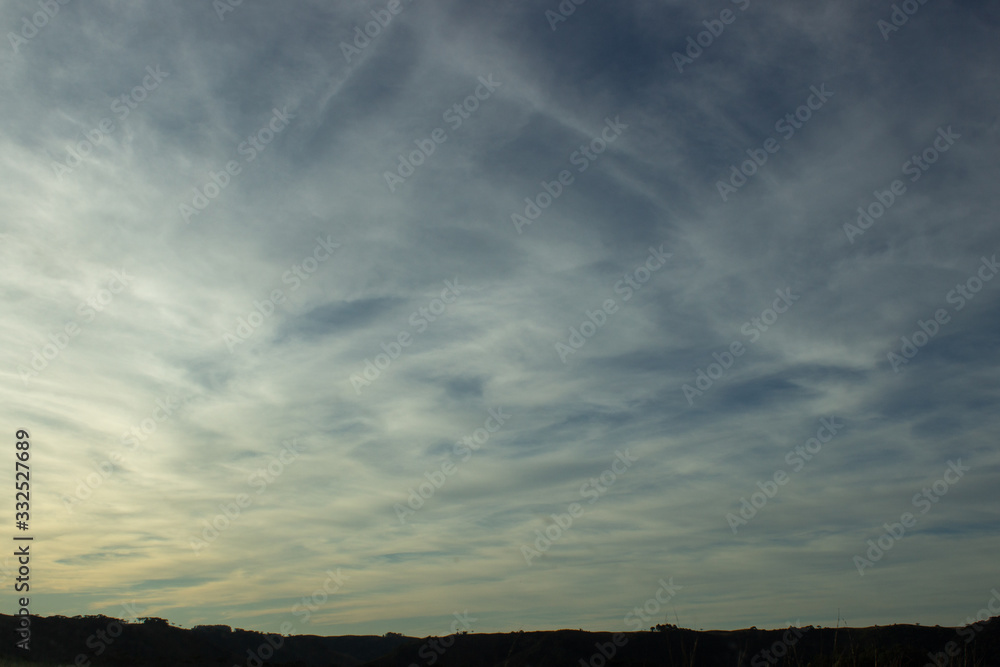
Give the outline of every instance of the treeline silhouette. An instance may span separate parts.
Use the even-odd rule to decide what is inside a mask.
[[[31,652],[15,648],[18,617],[0,614],[0,627],[8,640],[0,646],[0,666],[13,665],[69,666],[190,667],[468,667],[472,666],[535,667],[687,667],[696,665],[730,667],[800,666],[805,667],[926,667],[1000,667],[1000,617],[959,628],[900,625],[859,628],[823,628],[811,626],[773,630],[695,631],[664,623],[644,632],[585,632],[580,630],[498,633],[465,632],[444,637],[410,637],[391,632],[381,636],[324,637],[308,635],[282,636],[213,625],[179,628],[162,618],[150,617],[131,622],[104,616],[31,617]]]

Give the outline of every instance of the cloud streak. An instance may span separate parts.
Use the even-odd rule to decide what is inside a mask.
[[[5,295],[0,412],[6,425],[32,432],[38,577],[33,614],[115,613],[128,600],[178,624],[225,623],[274,633],[333,571],[350,581],[310,614],[309,633],[440,633],[458,611],[473,614],[477,631],[574,627],[615,631],[661,579],[680,582],[684,593],[656,612],[694,628],[831,624],[839,607],[852,624],[962,623],[995,586],[997,455],[998,284],[984,277],[997,251],[997,10],[973,0],[928,2],[884,38],[893,8],[784,2],[584,4],[566,15],[556,3],[217,3],[63,2],[28,39],[38,2],[8,2],[0,11],[9,49],[0,53],[1,286]],[[959,458],[971,470],[860,578],[853,559]],[[620,450],[638,460],[528,566],[519,548],[552,528]],[[783,485],[773,476],[828,418],[845,427]],[[450,475],[444,467],[464,436],[474,438],[492,408],[512,417]],[[767,479],[781,487],[734,536],[726,518]],[[230,503],[239,516],[198,554],[188,543]],[[247,481],[269,468],[287,441],[302,448],[260,494]],[[406,503],[424,482],[435,487],[418,511]]]

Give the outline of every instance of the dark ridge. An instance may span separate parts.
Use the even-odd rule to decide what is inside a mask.
[[[571,630],[457,635],[417,638],[400,635],[323,637],[307,635],[283,636],[229,628],[224,625],[202,625],[188,630],[172,626],[162,618],[146,618],[134,623],[104,616],[66,617],[31,617],[31,652],[16,649],[18,617],[0,614],[0,628],[7,639],[0,648],[0,665],[28,665],[88,667],[102,665],[220,667],[467,667],[472,666],[535,667],[690,667],[764,667],[769,665],[815,667],[879,665],[885,667],[1000,667],[1000,617],[961,628],[900,625],[859,628],[794,628],[775,630],[696,631],[665,624],[645,632],[612,633]]]

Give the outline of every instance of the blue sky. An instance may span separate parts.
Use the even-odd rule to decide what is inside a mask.
[[[835,624],[838,612],[852,624],[962,624],[988,601],[996,579],[998,294],[998,9],[986,2],[867,3],[659,2],[561,4],[554,2],[153,3],[7,2],[0,9],[0,125],[3,424],[32,434],[33,613],[122,615],[123,603],[184,626],[213,622],[272,632],[290,621],[298,634],[443,633],[467,609],[477,631],[572,628],[617,630],[668,581],[680,588],[650,616],[696,628]]]

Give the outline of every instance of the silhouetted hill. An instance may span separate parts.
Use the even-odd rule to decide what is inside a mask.
[[[372,662],[366,667],[405,667],[434,664],[438,667],[462,667],[474,665],[516,667],[584,667],[627,667],[649,666],[762,667],[772,665],[788,665],[816,667],[847,666],[922,667],[929,662],[929,654],[944,651],[950,641],[966,650],[952,662],[952,666],[1000,667],[1000,620],[1000,616],[983,625],[980,633],[968,628],[964,637],[954,628],[899,626],[853,629],[827,629],[708,631],[666,628],[659,632],[623,633],[597,633],[569,630],[499,634],[458,635],[454,637],[454,645],[441,652],[426,639],[401,646],[390,655]],[[974,638],[965,644],[965,636]]]
[[[763,667],[773,665],[812,667],[924,667],[936,656],[937,667],[1000,667],[1000,616],[974,626],[955,628],[902,625],[866,628],[795,628],[784,630],[696,631],[661,625],[656,632],[605,633],[568,630],[498,634],[461,634],[444,637],[413,638],[400,635],[325,637],[302,635],[283,637],[215,625],[184,629],[171,626],[160,618],[131,623],[107,617],[32,617],[32,649],[28,655],[14,647],[16,617],[0,614],[0,629],[9,640],[0,647],[0,659],[22,659],[12,664],[95,666],[103,665],[221,667],[416,667],[496,667],[665,667],[697,665],[708,667]]]
[[[109,665],[160,666],[189,665],[193,667],[245,665],[281,665],[300,667],[356,667],[386,654],[410,638],[395,635],[386,637],[369,636],[322,637],[307,635],[284,637],[215,625],[184,629],[171,626],[162,619],[148,619],[143,622],[132,623],[104,616],[73,617],[32,617],[32,638],[30,659],[35,662],[71,665],[78,667]],[[0,614],[0,628],[6,637],[14,637],[16,617]],[[15,650],[13,639],[0,647],[1,657],[25,657],[25,651]]]

